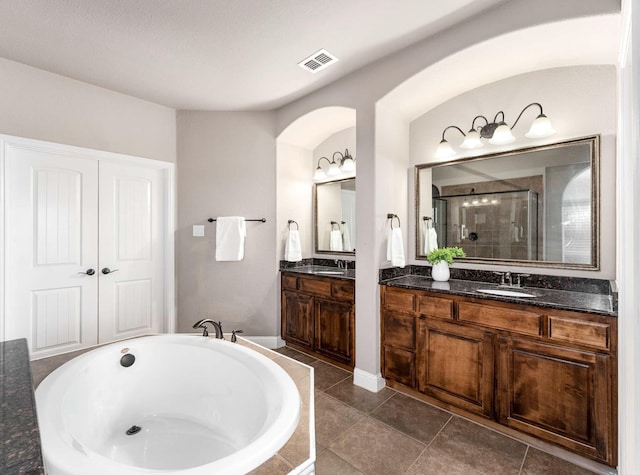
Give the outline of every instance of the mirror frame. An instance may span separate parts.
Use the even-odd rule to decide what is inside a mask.
[[[340,183],[353,180],[355,184],[355,176],[351,177],[314,183],[313,190],[313,225],[314,233],[313,237],[314,245],[314,252],[317,254],[344,255],[355,256],[355,251],[342,251],[320,250],[318,248],[318,217],[317,188],[319,185]]]
[[[488,264],[495,264],[511,266],[540,267],[560,269],[566,269],[596,271],[600,271],[600,134],[572,139],[550,144],[533,146],[476,156],[464,157],[447,161],[416,165],[414,177],[415,191],[414,197],[415,223],[415,260],[426,260],[426,256],[418,254],[420,238],[420,210],[419,206],[420,190],[419,174],[421,170],[437,167],[511,156],[522,155],[529,153],[575,145],[585,144],[589,145],[590,151],[591,175],[591,228],[592,232],[591,255],[591,264],[583,264],[565,263],[557,261],[543,261],[508,259],[467,257],[468,258],[456,258],[457,262]]]

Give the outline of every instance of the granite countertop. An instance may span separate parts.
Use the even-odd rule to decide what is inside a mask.
[[[438,282],[429,277],[420,275],[405,275],[397,277],[381,280],[379,285],[419,290],[426,290],[439,293],[487,299],[491,300],[565,310],[573,310],[592,314],[610,316],[618,316],[614,306],[613,296],[604,294],[549,289],[534,287],[499,287],[494,283],[452,279],[447,282]],[[498,289],[498,288],[533,294],[534,298],[491,295],[477,292],[477,289]]]
[[[0,390],[1,394],[0,429],[3,456],[0,462],[0,472],[4,475],[20,474],[33,475],[44,474],[43,464],[40,446],[40,438],[38,426],[27,342],[25,339],[0,342]]]
[[[289,267],[281,269],[281,272],[295,273],[340,279],[345,280],[355,280],[355,269],[340,269],[337,267],[317,265],[302,265],[304,266]]]

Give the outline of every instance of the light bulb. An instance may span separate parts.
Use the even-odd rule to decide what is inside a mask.
[[[472,129],[467,133],[463,142],[460,147],[464,149],[474,149],[479,148],[485,146],[480,139],[480,135],[477,131]]]
[[[512,135],[511,130],[507,124],[503,122],[496,128],[491,139],[489,139],[489,143],[496,145],[500,145],[507,144],[511,143],[515,141],[515,137]]]
[[[529,138],[541,138],[550,136],[555,134],[556,130],[552,126],[550,121],[544,114],[540,114],[534,121],[525,136]]]
[[[334,160],[330,165],[328,170],[327,173],[328,176],[334,176],[339,174],[340,172],[340,170],[336,162]]]
[[[454,150],[453,149],[447,141],[443,139],[438,146],[436,153],[433,158],[443,159],[441,158],[447,158],[455,154]]]
[[[348,172],[355,170],[355,164],[353,159],[349,156],[347,156],[343,161],[341,167],[343,171]]]
[[[315,180],[321,180],[327,177],[323,169],[319,166],[318,166],[315,171],[313,178]]]

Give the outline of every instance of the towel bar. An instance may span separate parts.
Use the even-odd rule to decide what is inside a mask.
[[[397,219],[398,223],[398,227],[401,227],[400,219],[396,214],[389,213],[386,218],[391,220],[390,225],[393,230],[393,220],[396,219]]]
[[[291,225],[294,224],[296,225],[296,229],[300,230],[299,229],[299,224],[294,220],[288,220],[288,228],[291,229]]]
[[[266,218],[260,218],[258,219],[245,219],[245,221],[261,222],[265,223],[266,222]],[[211,223],[217,221],[217,219],[215,218],[208,218],[208,220],[207,221]]]

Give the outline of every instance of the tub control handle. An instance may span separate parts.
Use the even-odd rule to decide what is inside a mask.
[[[101,272],[106,275],[115,272],[116,272],[120,269],[114,269],[112,270],[107,267],[106,267],[102,269]]]
[[[233,330],[232,333],[231,341],[232,343],[236,343],[237,341],[237,334],[241,334],[245,332],[242,330]]]

